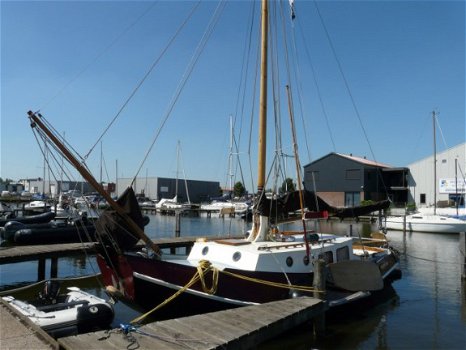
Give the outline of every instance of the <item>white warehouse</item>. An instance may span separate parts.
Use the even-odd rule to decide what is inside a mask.
[[[408,165],[410,172],[409,184],[410,196],[410,202],[414,202],[417,207],[433,207],[436,200],[438,207],[446,206],[450,204],[456,205],[457,199],[460,206],[464,206],[465,187],[466,151],[466,142],[436,154],[436,166],[434,169],[434,155],[423,159]],[[436,172],[435,181],[434,178],[434,172]]]

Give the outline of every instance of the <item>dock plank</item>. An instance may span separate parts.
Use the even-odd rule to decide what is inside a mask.
[[[202,317],[196,317],[196,321],[195,325],[189,317],[177,319],[170,322],[164,322],[163,325],[159,324],[156,327],[171,327],[180,331],[189,336],[187,337],[193,338],[193,345],[195,349],[205,349],[206,345],[216,346],[224,343],[225,332],[230,332],[236,329],[231,329],[228,327],[223,327],[217,322],[213,323],[208,313],[207,315],[197,315]]]
[[[158,349],[175,350],[188,348],[201,350],[206,349],[249,349],[290,329],[310,320],[326,312],[327,306],[322,300],[307,297],[291,299],[204,314],[170,320],[154,322],[140,327],[138,332],[131,333],[140,349]],[[107,340],[97,340],[106,334],[101,331],[94,333],[63,338],[59,338],[58,342],[63,349],[114,349],[127,347],[129,343],[122,334],[114,331]]]
[[[43,330],[13,308],[0,298],[0,348],[3,349],[58,349],[58,343]]]
[[[47,257],[58,257],[69,256],[73,254],[82,254],[86,251],[94,251],[94,243],[68,243],[64,244],[40,245],[18,246],[6,247],[0,248],[0,264],[14,263],[32,260]]]
[[[21,262],[44,258],[59,257],[69,256],[73,254],[84,254],[84,252],[94,254],[96,251],[96,242],[86,242],[84,243],[70,243],[39,245],[32,245],[1,247],[0,250],[0,265],[4,264]],[[190,236],[186,237],[170,237],[153,239],[153,242],[158,245],[161,249],[168,248],[187,247],[193,245],[196,240],[200,238],[199,236]],[[231,238],[233,237],[222,235],[224,236],[207,236],[202,238],[209,240],[214,240]],[[138,244],[137,247],[142,248],[145,244]]]
[[[208,346],[215,347],[223,343],[223,334],[220,332],[215,332],[208,328],[203,327],[201,323],[196,323],[193,331],[188,334],[195,338],[196,349],[204,349]],[[191,319],[183,318],[173,320],[175,324],[174,326],[183,327],[191,327]],[[196,336],[192,335],[196,333]],[[198,329],[201,328],[201,330]]]

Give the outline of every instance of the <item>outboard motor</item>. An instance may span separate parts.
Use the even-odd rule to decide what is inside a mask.
[[[57,303],[60,290],[60,282],[56,281],[49,280],[44,283],[44,287],[42,291],[42,292],[39,293],[39,299],[46,304],[55,304]]]

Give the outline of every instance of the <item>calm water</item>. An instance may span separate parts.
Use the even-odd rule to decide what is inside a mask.
[[[260,349],[280,349],[284,347],[291,349],[466,349],[466,288],[460,277],[460,257],[458,235],[452,234],[404,233],[390,230],[388,236],[392,244],[401,254],[402,279],[393,283],[394,293],[385,301],[371,308],[352,315],[341,315],[329,322],[324,336],[318,339],[313,338],[310,329],[302,327],[265,344]],[[248,229],[241,219],[197,218],[183,218],[181,222],[181,235],[217,235],[223,233],[235,235]],[[35,282],[37,271],[37,263],[29,262],[0,266],[0,287],[9,288]],[[98,268],[93,258],[69,258],[60,260],[58,277],[80,276],[98,272]],[[175,217],[159,216],[151,216],[151,222],[146,231],[152,237],[165,237],[174,235]],[[120,323],[127,323],[140,314],[136,309],[119,302],[116,306],[116,316],[113,326],[118,327]],[[321,231],[345,234],[351,232],[348,223],[332,222],[321,224]],[[368,224],[359,224],[353,223],[352,232],[354,236],[367,236],[373,228]],[[87,286],[82,288],[102,297],[106,296],[96,282],[94,287]]]

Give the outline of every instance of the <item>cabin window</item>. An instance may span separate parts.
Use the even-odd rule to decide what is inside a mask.
[[[338,248],[336,251],[337,262],[347,260],[349,260],[349,249],[346,245],[345,247]]]
[[[286,262],[287,266],[290,267],[293,265],[293,261],[292,257],[287,257]]]
[[[303,261],[304,265],[307,265],[305,266],[309,265],[310,259],[308,258],[310,257],[306,255],[305,257],[304,255]]]
[[[235,252],[233,255],[233,261],[237,262],[238,261],[241,259],[241,253],[239,252]]]
[[[420,204],[426,204],[426,194],[422,193],[420,195]]]
[[[331,251],[327,251],[327,252],[320,254],[319,255],[319,259],[323,259],[326,263],[333,263],[333,252]]]
[[[205,255],[203,256],[207,255],[209,249],[206,245],[202,250],[202,255]]]

